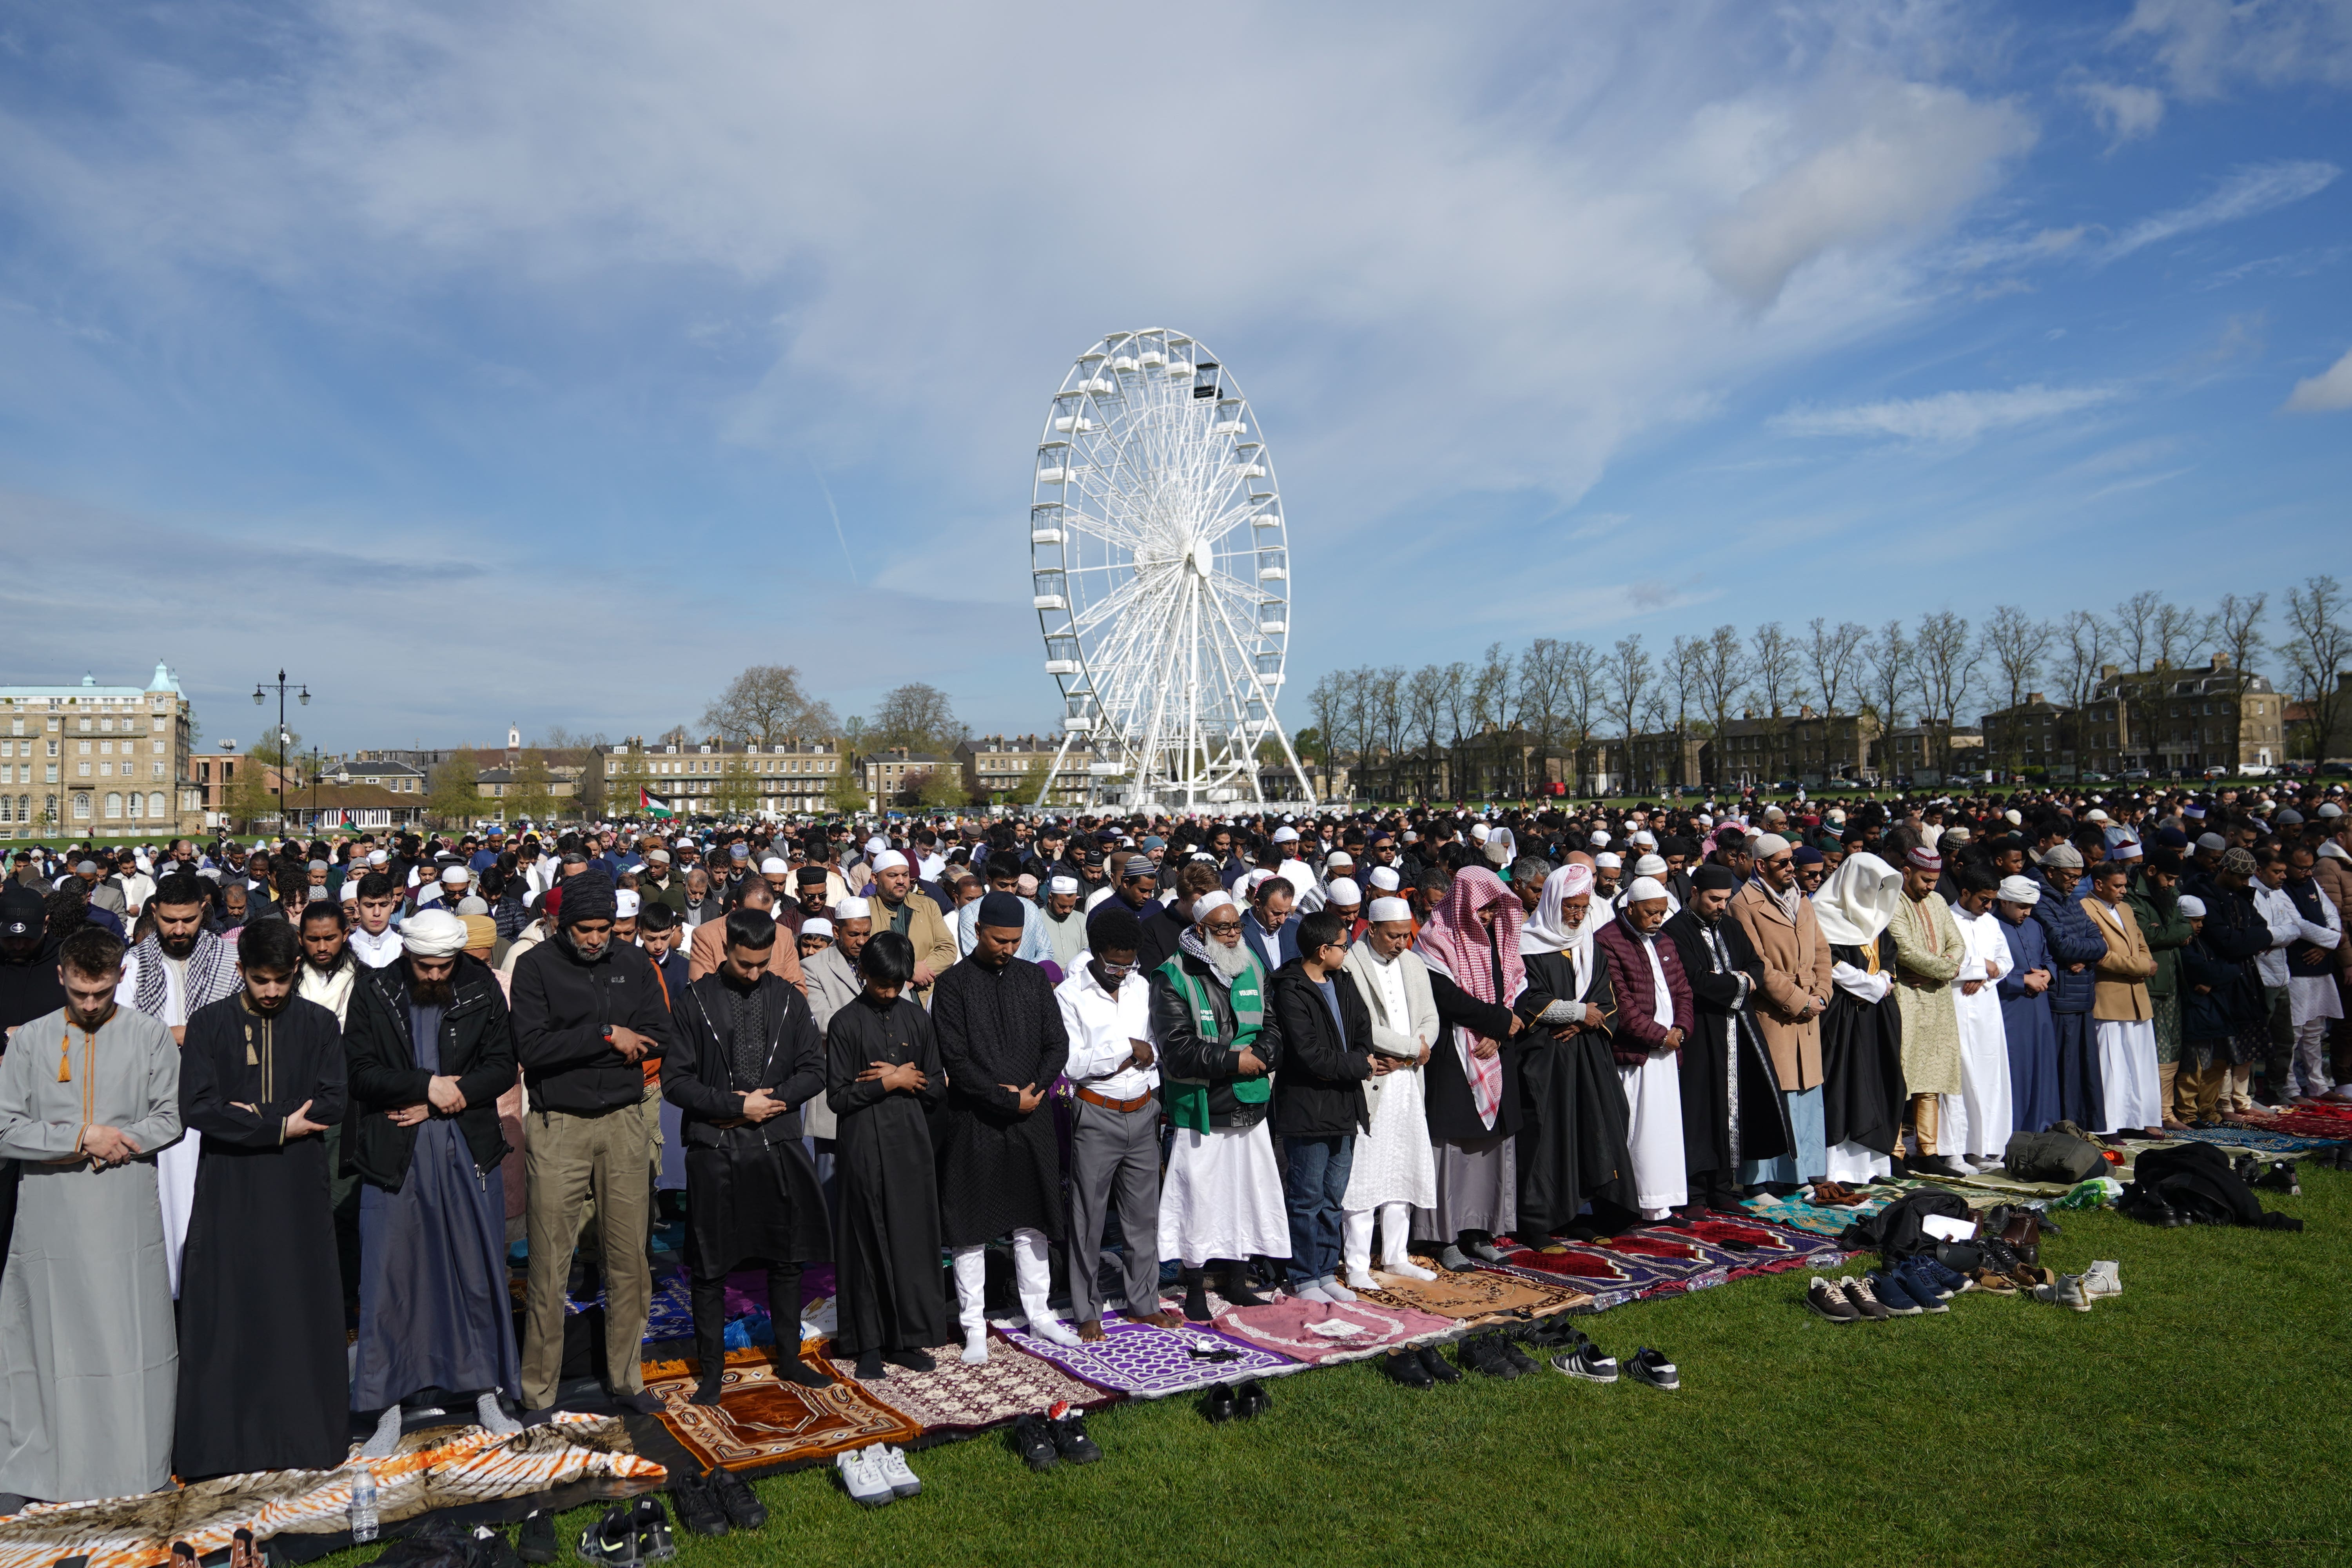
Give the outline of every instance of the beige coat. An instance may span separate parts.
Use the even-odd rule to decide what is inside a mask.
[[[2156,972],[2157,964],[2136,915],[2127,905],[2115,909],[2095,895],[2084,898],[2082,906],[2108,945],[2108,954],[2098,962],[2093,1016],[2096,1021],[2143,1021],[2154,1016],[2145,980]]]
[[[692,931],[688,952],[689,983],[716,972],[725,958],[725,920],[719,919],[704,921]],[[795,937],[792,929],[779,921],[778,938],[772,950],[767,970],[805,994],[807,987],[798,956]]]
[[[917,964],[929,969],[933,981],[960,959],[952,929],[934,900],[918,889],[910,889],[904,906],[910,912],[905,933],[913,945]],[[877,893],[869,897],[875,934],[894,928],[890,910]],[[917,987],[917,996],[928,1005],[930,986]]]
[[[1831,994],[1832,954],[1810,901],[1800,897],[1794,921],[1765,889],[1751,880],[1734,896],[1729,908],[1765,965],[1761,992],[1755,999],[1754,1015],[1783,1091],[1811,1089],[1823,1082],[1819,1017],[1808,1006],[1816,998],[1826,1005]]]

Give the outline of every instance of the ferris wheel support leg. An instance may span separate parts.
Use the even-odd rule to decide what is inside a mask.
[[[1037,809],[1043,810],[1054,786],[1068,752],[1073,733],[1066,731],[1065,738],[1036,800],[1034,804]]]
[[[1293,748],[1286,730],[1277,725],[1275,730],[1281,741],[1285,756],[1295,777],[1298,780],[1304,800],[1311,807],[1318,804],[1311,784]]]

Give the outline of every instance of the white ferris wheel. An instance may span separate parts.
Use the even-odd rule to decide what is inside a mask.
[[[1052,400],[1036,454],[1030,527],[1034,594],[1047,663],[1062,691],[1064,742],[1038,804],[1070,768],[1084,766],[1089,803],[1179,809],[1268,798],[1263,773],[1281,779],[1272,794],[1313,803],[1312,788],[1276,714],[1289,635],[1290,562],[1280,498],[1262,432],[1233,377],[1196,339],[1161,328],[1106,335],[1078,357]]]

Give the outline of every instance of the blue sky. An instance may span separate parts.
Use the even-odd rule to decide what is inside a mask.
[[[1108,330],[1166,324],[1199,335],[1247,387],[1280,473],[1297,575],[1289,710],[1328,667],[1472,658],[1494,638],[1671,637],[1732,623],[2102,608],[2148,586],[2200,602],[2352,569],[2352,0],[2015,5],[1026,7],[572,4],[0,7],[0,605],[8,679],[135,679],[165,657],[196,697],[208,735],[250,738],[250,685],[282,664],[317,694],[307,731],[331,747],[686,722],[745,663],[790,662],[845,712],[908,679],[939,683],[980,729],[1042,728],[1056,711],[1026,596],[1028,474],[1045,405],[1074,355]]]

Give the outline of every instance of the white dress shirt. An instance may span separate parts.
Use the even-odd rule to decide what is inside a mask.
[[[1065,1074],[1074,1083],[1113,1100],[1130,1100],[1155,1089],[1160,1080],[1157,1064],[1138,1068],[1130,1059],[1133,1041],[1149,1039],[1149,983],[1139,971],[1125,977],[1116,993],[1106,991],[1096,979],[1091,963],[1082,954],[1073,962],[1073,972],[1055,990],[1069,1041]]]

